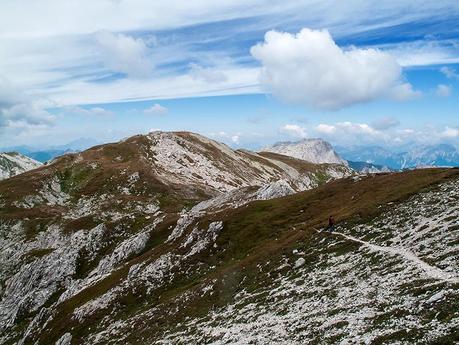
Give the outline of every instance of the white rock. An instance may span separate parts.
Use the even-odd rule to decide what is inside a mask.
[[[295,265],[294,267],[297,268],[301,267],[305,264],[305,260],[304,258],[300,258],[296,260]]]
[[[431,296],[425,303],[427,304],[431,304],[436,302],[440,300],[444,297],[445,293],[445,291],[441,291]]]
[[[72,336],[70,333],[65,333],[60,339],[56,341],[55,345],[69,345],[71,344]]]
[[[22,173],[39,167],[43,164],[33,159],[16,152],[0,153],[0,180],[8,178]]]

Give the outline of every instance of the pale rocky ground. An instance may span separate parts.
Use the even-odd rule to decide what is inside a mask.
[[[203,183],[221,192],[228,192],[241,187],[258,186],[266,185],[267,181],[274,182],[283,180],[289,189],[296,191],[306,190],[317,186],[316,177],[312,174],[301,174],[293,167],[281,161],[261,156],[256,153],[244,150],[233,150],[225,145],[206,138],[198,134],[190,133],[188,137],[184,138],[173,133],[163,132],[154,132],[149,134],[148,138],[151,142],[151,148],[145,155],[155,162],[155,169],[162,180],[172,183],[183,183],[188,180],[192,183]],[[313,156],[323,154],[315,151],[311,153],[311,160],[305,160],[314,163],[335,163],[327,168],[325,174],[334,178],[338,178],[350,175],[352,171],[340,160],[331,162],[325,161],[318,162]]]
[[[18,153],[14,152],[7,152],[1,153],[0,151],[0,180],[8,178],[30,170],[40,167],[42,163]]]
[[[459,181],[443,184],[435,191],[420,194],[399,205],[375,219],[371,223],[349,227],[345,225],[337,227],[336,234],[317,233],[317,246],[306,250],[323,251],[318,262],[305,266],[303,258],[310,254],[299,249],[294,253],[298,260],[288,259],[278,267],[278,272],[267,271],[265,274],[274,276],[272,284],[256,291],[238,293],[232,305],[212,311],[206,318],[188,320],[174,331],[170,331],[158,344],[186,343],[191,344],[207,343],[212,344],[302,344],[313,342],[340,344],[371,344],[380,339],[388,339],[382,343],[425,344],[459,328],[459,309],[455,312],[453,318],[444,320],[441,309],[459,298]],[[332,250],[349,241],[357,245],[345,253]]]

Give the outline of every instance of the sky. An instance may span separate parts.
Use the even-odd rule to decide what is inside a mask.
[[[391,147],[448,143],[459,147],[459,2],[455,0],[377,0],[311,0],[278,2],[258,0],[183,1],[111,0],[1,0],[0,5],[0,147],[22,146],[43,147],[63,144],[81,138],[107,142],[154,130],[183,130],[197,132],[238,148],[258,149],[277,141],[321,137],[336,145],[377,145]]]

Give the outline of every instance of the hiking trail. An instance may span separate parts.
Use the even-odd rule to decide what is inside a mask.
[[[377,251],[387,253],[394,256],[401,256],[405,260],[410,262],[420,269],[424,271],[428,276],[434,279],[440,280],[451,283],[459,283],[459,277],[449,273],[447,273],[440,269],[436,267],[430,265],[421,259],[412,252],[408,250],[401,248],[381,246],[370,243],[357,238],[352,236],[341,233],[335,231],[331,233],[361,244],[365,247],[372,251]],[[316,232],[321,233],[321,231],[315,229]]]

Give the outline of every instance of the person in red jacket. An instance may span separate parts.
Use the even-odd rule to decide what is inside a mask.
[[[335,227],[334,228],[335,222],[334,217],[331,215],[330,214],[328,221],[328,226],[327,230],[330,232],[334,231]]]

